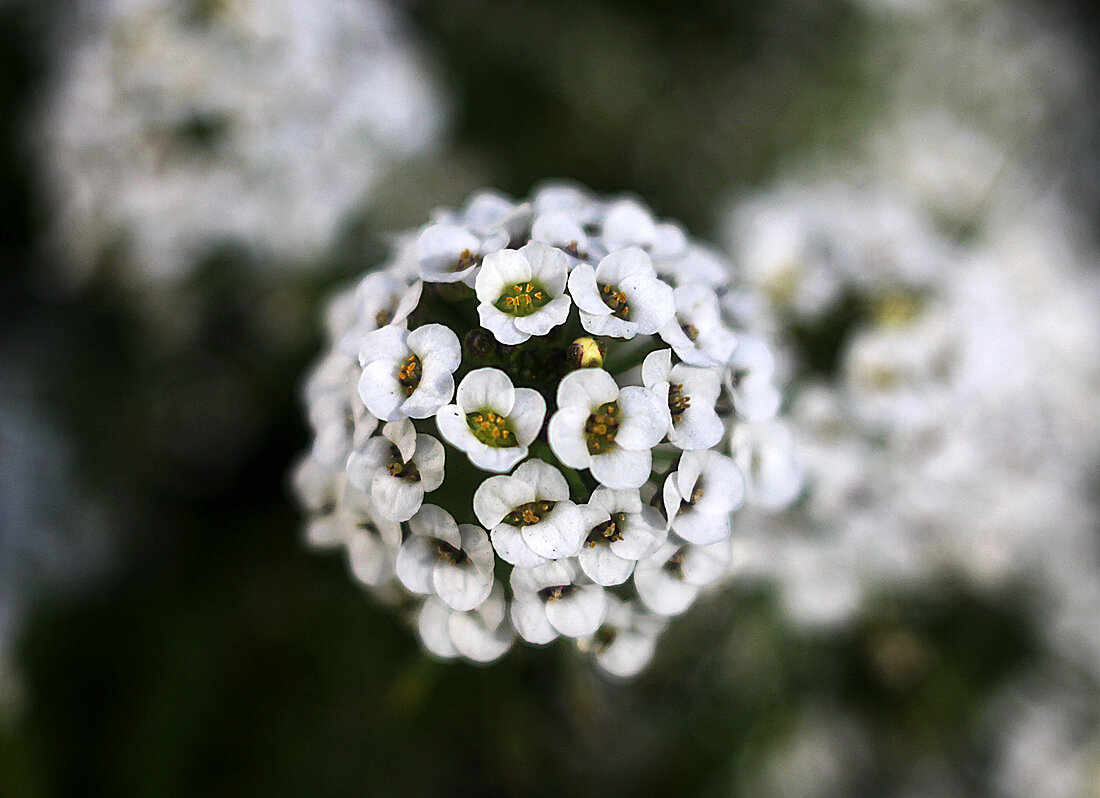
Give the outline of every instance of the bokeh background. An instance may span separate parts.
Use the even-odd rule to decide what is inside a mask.
[[[1100,458],[1096,241],[1100,211],[1100,15],[1088,0],[795,0],[661,3],[618,0],[295,0],[6,0],[0,4],[0,788],[2,796],[439,795],[1033,796],[1100,797]],[[433,662],[394,614],[366,599],[339,558],[306,551],[286,481],[289,467],[308,442],[297,391],[320,345],[325,297],[382,259],[388,236],[488,185],[521,197],[546,178],[573,178],[600,192],[628,191],[732,253],[738,278],[760,290],[762,314],[785,349],[791,414],[807,444],[808,496],[786,516],[746,521],[740,569],[664,635],[651,669],[630,683],[602,677],[564,647],[517,648],[491,668]],[[896,367],[922,335],[865,342],[897,315],[930,319],[948,342],[987,342],[971,364],[921,378],[901,403],[856,390],[868,346]],[[944,404],[929,380],[966,384]],[[872,389],[895,388],[898,374],[873,370]]]

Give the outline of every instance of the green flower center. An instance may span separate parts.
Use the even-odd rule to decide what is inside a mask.
[[[505,522],[512,526],[529,526],[539,523],[554,507],[556,503],[551,501],[539,500],[519,506],[505,517]]]
[[[614,449],[613,445],[619,425],[617,402],[610,402],[600,406],[588,418],[585,427],[585,438],[589,455],[597,455]]]
[[[612,514],[609,520],[598,525],[591,530],[586,540],[586,544],[591,548],[600,543],[609,543],[622,540],[625,527],[626,515],[620,512]]]
[[[690,397],[683,394],[683,384],[670,384],[668,399],[668,404],[673,424],[678,424],[684,413],[690,406]]]
[[[612,311],[613,315],[624,320],[629,320],[630,308],[625,294],[616,287],[608,284],[599,285],[601,298],[604,302]]]
[[[515,447],[519,445],[509,419],[490,410],[482,410],[468,413],[466,417],[468,425],[475,438],[489,446],[497,448],[504,448]]]
[[[407,395],[411,395],[416,389],[420,383],[422,376],[422,363],[418,356],[414,354],[406,358],[399,367],[397,377],[398,381],[403,387]]]
[[[518,317],[529,316],[552,300],[549,294],[537,281],[529,281],[508,286],[502,293],[494,305],[503,312]]]

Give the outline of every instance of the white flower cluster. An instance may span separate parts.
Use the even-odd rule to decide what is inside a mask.
[[[807,478],[806,502],[779,524],[762,519],[756,544],[746,549],[750,565],[780,579],[791,613],[806,623],[841,622],[858,609],[865,591],[916,587],[959,576],[991,597],[1022,579],[1038,584],[1041,606],[1055,600],[1089,606],[1100,582],[1088,477],[1100,453],[1100,431],[1095,412],[1100,396],[1100,360],[1091,354],[1100,335],[1094,259],[1079,241],[1062,205],[1040,199],[991,212],[964,245],[940,236],[925,214],[886,191],[813,183],[786,185],[738,203],[730,220],[731,237],[742,272],[768,295],[793,378],[791,414],[798,429]]]
[[[570,637],[612,675],[628,676],[645,667],[668,617],[685,611],[701,591],[725,575],[731,562],[731,515],[747,500],[775,509],[791,501],[801,486],[788,435],[774,418],[779,406],[772,354],[762,338],[732,326],[722,300],[734,302],[724,261],[631,199],[600,199],[572,186],[554,184],[520,204],[492,193],[477,193],[461,211],[443,211],[415,234],[398,238],[393,260],[335,299],[329,311],[330,348],[304,390],[315,441],[296,473],[296,487],[309,516],[308,539],[318,546],[345,546],[355,577],[414,616],[424,646],[438,656],[489,662],[508,652],[516,635],[535,645]]]
[[[34,134],[56,222],[56,233],[80,279],[107,254],[121,255],[124,274],[132,283],[161,285],[186,278],[212,249],[225,244],[247,247],[275,269],[308,263],[328,249],[349,214],[368,201],[376,185],[396,165],[433,147],[445,123],[444,105],[389,6],[378,0],[330,0],[321,6],[289,0],[108,0],[84,4],[86,22],[59,51],[68,54],[56,67],[57,78]]]

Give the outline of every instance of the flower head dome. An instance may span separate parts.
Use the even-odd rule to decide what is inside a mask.
[[[406,613],[432,655],[486,663],[503,656],[518,638],[535,645],[568,639],[611,675],[630,676],[646,667],[668,618],[686,611],[703,589],[722,580],[732,559],[734,515],[747,495],[765,494],[776,509],[795,498],[801,479],[792,462],[792,439],[775,417],[779,404],[773,357],[763,337],[732,323],[725,307],[731,273],[719,258],[633,200],[602,200],[572,186],[545,187],[528,202],[513,202],[493,193],[477,194],[461,211],[439,211],[420,230],[396,238],[393,260],[336,299],[328,316],[330,348],[306,386],[306,402],[315,440],[294,481],[309,519],[308,538],[315,546],[346,546],[359,582]],[[747,479],[745,468],[766,471],[766,485]]]

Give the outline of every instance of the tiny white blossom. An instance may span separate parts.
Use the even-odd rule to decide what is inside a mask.
[[[441,210],[433,211],[433,221],[466,227],[478,236],[486,237],[505,233],[507,240],[518,236],[529,227],[532,212],[531,205],[525,202],[516,203],[506,196],[495,191],[483,190],[473,194],[460,212]]]
[[[737,339],[733,332],[726,327],[721,317],[719,301],[713,290],[701,284],[688,284],[674,289],[675,317],[660,330],[660,336],[669,344],[680,359],[690,364],[702,366],[715,366],[727,363],[732,355],[737,344]]]
[[[762,421],[774,417],[778,411],[782,400],[782,395],[776,382],[776,359],[762,337],[750,335],[739,336],[736,348],[731,356],[726,374],[726,388],[733,402],[734,408],[741,417],[753,421]]]
[[[569,637],[578,638],[594,634],[602,623],[606,610],[606,594],[601,586],[586,583],[575,567],[566,560],[557,560],[529,569],[516,568],[512,572],[510,581],[514,597],[512,619],[516,629],[524,639],[536,644],[548,642],[559,634]]]
[[[570,259],[561,251],[541,242],[531,242],[516,250],[501,250],[486,257],[475,283],[480,323],[501,343],[513,345],[525,342],[533,336],[542,336],[567,320],[572,303],[565,291]]]
[[[488,663],[499,659],[510,649],[516,635],[508,620],[506,599],[501,584],[495,583],[487,599],[473,610],[462,612],[454,610],[437,597],[431,596],[425,600],[418,617],[418,632],[427,649],[438,656],[449,659],[461,656],[476,663]]]
[[[372,437],[348,456],[347,473],[349,481],[360,489],[369,492],[375,509],[379,515],[392,521],[406,521],[415,514],[423,502],[425,494],[435,490],[443,483],[445,455],[443,445],[430,435],[415,432],[411,421],[406,419],[384,424],[381,437]]]
[[[498,368],[481,368],[469,372],[458,386],[455,403],[440,408],[436,415],[438,430],[448,442],[466,453],[472,463],[483,470],[505,473],[527,456],[529,446],[541,430],[546,410],[545,401],[536,390],[525,388],[515,388],[507,375]]]
[[[577,186],[565,183],[549,183],[539,188],[535,193],[532,203],[536,217],[556,213],[563,213],[572,218],[582,225],[594,225],[600,222],[604,213],[604,205],[585,190]]]
[[[795,455],[795,443],[790,428],[780,421],[772,420],[754,423],[739,423],[734,427],[730,442],[730,451],[746,479],[746,500],[750,505],[769,510],[777,510],[788,506],[797,497],[803,486],[803,474]]]
[[[639,488],[649,479],[652,466],[652,447],[663,439],[668,429],[668,411],[652,391],[638,386],[620,388],[609,373],[601,369],[590,368],[573,371],[562,379],[557,392],[557,410],[551,418],[548,429],[549,443],[556,456],[566,466],[577,469],[587,468],[605,486],[617,489]]]
[[[715,582],[725,574],[731,561],[731,549],[727,541],[706,545],[680,543],[670,540],[649,557],[639,562],[635,570],[634,583],[640,599],[650,610],[661,615],[670,616],[682,613],[693,603],[701,588]]]
[[[745,494],[745,479],[740,469],[732,459],[713,450],[684,452],[679,461],[677,470],[667,476],[663,489],[663,502],[670,525],[679,536],[692,543],[709,544],[729,538],[731,513],[742,504]]]
[[[653,655],[658,637],[667,626],[667,619],[663,616],[651,614],[612,594],[608,594],[605,620],[593,636],[578,641],[578,647],[592,655],[600,668],[613,676],[627,678],[635,675],[647,666]]]
[[[531,240],[547,244],[560,250],[569,256],[573,265],[583,260],[587,260],[596,256],[593,246],[582,225],[575,217],[565,212],[557,211],[542,214],[536,217],[531,229]]]
[[[458,525],[450,514],[435,505],[423,505],[408,523],[410,535],[402,544],[396,558],[396,573],[401,582],[412,592],[425,595],[437,595],[451,610],[466,611],[477,607],[489,596],[494,580],[493,575],[494,557],[487,535],[483,529],[473,525]]]
[[[419,275],[426,282],[445,283],[464,282],[473,277],[486,256],[507,246],[509,238],[506,232],[496,231],[484,236],[476,235],[465,227],[452,224],[438,223],[424,228],[417,241],[417,250],[419,261]]]
[[[461,346],[455,333],[442,324],[427,324],[410,332],[403,327],[389,325],[365,337],[360,350],[360,358],[364,368],[359,383],[359,393],[366,407],[382,420],[390,421],[406,418],[428,418],[435,414],[438,409],[449,402],[454,392],[453,372],[458,368],[461,358]]]
[[[643,505],[638,490],[613,490],[601,486],[593,492],[588,504],[579,508],[583,514],[584,543],[576,560],[586,575],[596,583],[605,586],[621,584],[629,578],[637,561],[649,555],[667,539],[667,527],[655,508]]]
[[[708,449],[718,444],[725,435],[725,424],[716,411],[716,403],[721,391],[720,379],[717,371],[683,364],[671,365],[671,351],[663,348],[648,355],[642,365],[643,384],[666,401],[669,415],[668,441],[681,449],[690,450]]]
[[[672,319],[675,309],[672,288],[657,277],[649,256],[636,246],[615,251],[603,258],[595,269],[588,263],[579,263],[570,273],[568,282],[570,294],[580,310],[580,321],[585,330],[593,334],[629,339],[639,334],[652,335],[662,328]]]
[[[358,367],[354,358],[334,349],[311,374],[307,381],[304,394],[308,409],[310,425],[314,433],[311,455],[318,463],[331,470],[342,470],[350,450],[367,439],[377,427],[378,421],[367,409],[357,391],[351,390]]]
[[[550,559],[559,559],[575,555],[580,549],[584,534],[582,516],[577,506],[570,500],[567,482],[557,469],[537,458],[524,463],[510,476],[496,476],[485,480],[474,493],[473,508],[478,521],[489,530],[493,546],[503,560],[521,567],[532,567]]]
[[[632,246],[644,249],[655,259],[671,258],[684,252],[687,246],[686,236],[680,227],[671,223],[658,223],[647,209],[634,200],[625,199],[611,203],[608,207],[602,225],[602,236],[609,251]]]
[[[382,271],[369,274],[360,281],[353,294],[355,309],[355,321],[338,336],[337,345],[340,350],[354,357],[359,355],[364,337],[388,325],[405,326],[408,316],[420,301],[424,283],[418,279],[410,283],[386,271]]]
[[[653,254],[653,265],[658,274],[671,281],[674,286],[698,283],[716,290],[729,282],[731,269],[726,258],[706,247],[691,244],[684,250],[672,255]]]

